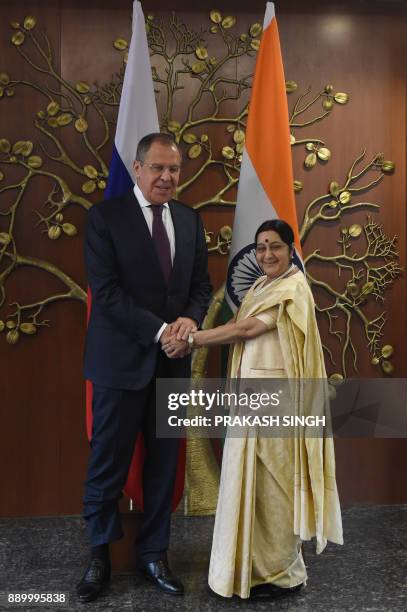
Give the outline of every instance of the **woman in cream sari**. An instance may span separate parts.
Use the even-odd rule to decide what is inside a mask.
[[[302,553],[301,542],[315,536],[317,553],[322,552],[328,540],[343,544],[340,509],[335,478],[333,438],[302,437],[278,438],[246,435],[226,438],[223,456],[222,469],[209,572],[209,584],[212,590],[221,596],[230,597],[235,594],[244,599],[265,588],[270,596],[278,596],[298,590],[308,580]],[[189,340],[193,347],[233,344],[229,368],[229,378],[257,378],[326,379],[322,348],[316,321],[313,298],[304,275],[292,262],[294,236],[291,227],[282,220],[271,220],[262,224],[256,233],[256,259],[264,273],[248,291],[233,321],[211,330],[196,331]],[[170,357],[174,346],[166,348]]]

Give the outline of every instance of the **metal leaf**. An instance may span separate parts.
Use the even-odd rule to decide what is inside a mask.
[[[0,74],[0,83],[3,85],[8,85],[8,84],[10,81],[9,75],[7,73],[3,72],[1,73]]]
[[[192,70],[195,74],[199,74],[203,72],[206,68],[206,64],[202,61],[201,61],[194,63],[192,66]]]
[[[250,44],[251,48],[257,52],[260,46],[260,40],[258,39],[253,39]]]
[[[344,191],[339,195],[339,199],[342,204],[348,204],[351,199],[351,193],[348,191]]]
[[[358,224],[352,224],[349,228],[348,232],[350,236],[354,238],[358,237],[361,233],[362,231],[362,227]]]
[[[383,172],[390,174],[394,172],[395,168],[395,164],[394,162],[389,160],[384,160],[381,167]]]
[[[105,190],[107,185],[106,181],[102,179],[97,182],[97,187],[101,190]]]
[[[218,31],[218,27],[215,25],[210,27],[210,31],[212,34],[216,34]]]
[[[2,332],[4,330],[5,326],[4,321],[0,320],[0,332]]]
[[[321,147],[317,152],[317,155],[319,159],[323,161],[327,161],[330,159],[331,155],[331,153],[329,149],[325,147]]]
[[[199,58],[197,59],[203,60],[207,58],[208,56],[208,52],[206,48],[202,46],[198,47],[197,47],[195,51],[195,55]]]
[[[226,146],[222,148],[222,156],[226,158],[227,159],[233,159],[235,155],[235,152],[233,148],[229,146]]]
[[[333,85],[331,84],[326,84],[324,89],[326,93],[332,93],[333,89]]]
[[[371,364],[374,365],[378,365],[380,363],[380,359],[376,356],[374,356],[371,361]]]
[[[19,330],[12,330],[8,332],[6,336],[6,341],[11,345],[13,345],[17,343],[19,339],[20,335],[18,331]]]
[[[60,108],[59,104],[55,101],[53,101],[49,103],[46,109],[49,116],[54,116],[59,112]]]
[[[250,35],[254,38],[258,37],[261,33],[262,32],[262,28],[261,24],[256,22],[257,23],[252,24],[249,31]]]
[[[77,234],[77,230],[76,226],[70,223],[65,223],[62,225],[62,229],[65,234],[69,236],[74,236]]]
[[[27,30],[32,30],[35,26],[37,22],[36,23],[36,18],[33,16],[27,16],[24,20],[24,28]]]
[[[220,11],[216,10],[212,10],[210,13],[210,17],[211,21],[215,23],[219,23],[222,21],[222,17]]]
[[[88,93],[90,90],[90,86],[85,82],[81,81],[77,83],[75,87],[78,92],[84,94],[84,93]]]
[[[90,180],[83,183],[82,187],[82,191],[86,194],[90,194],[94,192],[96,188],[96,183],[92,180]]]
[[[331,181],[330,185],[329,186],[329,191],[331,195],[335,197],[339,195],[340,188],[338,183],[335,181]]]
[[[11,145],[9,141],[5,138],[1,138],[0,141],[0,152],[5,153],[9,153],[11,149]]]
[[[338,202],[336,200],[332,200],[328,202],[328,205],[332,208],[336,208],[338,206]]]
[[[314,151],[315,147],[314,143],[310,142],[308,142],[307,144],[306,142],[305,148],[309,151]]]
[[[1,170],[0,173],[0,181],[4,180],[4,174]]]
[[[287,93],[291,93],[295,91],[298,87],[298,85],[295,81],[291,80],[287,80],[285,84]]]
[[[16,322],[13,320],[8,320],[6,323],[6,328],[10,330],[15,328],[16,326]]]
[[[323,100],[322,105],[324,109],[324,110],[329,111],[332,109],[334,103],[333,102],[332,98],[325,98],[327,99]]]
[[[349,99],[349,95],[345,93],[339,92],[335,94],[334,95],[334,99],[337,103],[341,104],[345,104],[347,103]]]
[[[359,288],[356,283],[355,283],[351,281],[347,283],[347,292],[353,297],[357,297],[355,296],[359,295]]]
[[[386,359],[390,357],[394,353],[394,349],[392,345],[385,345],[384,347],[383,345],[381,352],[382,356]]]
[[[61,235],[61,227],[57,225],[52,225],[48,230],[48,237],[52,240],[54,240],[58,239]]]
[[[62,213],[58,213],[57,215],[56,213],[55,220],[59,223],[63,221],[63,215]]]
[[[231,240],[232,236],[232,228],[229,226],[223,226],[220,230],[220,235],[223,240]]]
[[[200,138],[201,142],[207,142],[209,139],[208,135],[206,134],[202,134]]]
[[[93,179],[97,178],[98,174],[98,172],[96,168],[91,165],[85,165],[83,169],[85,174],[88,178]]]
[[[16,46],[21,46],[23,43],[25,39],[25,36],[23,32],[19,31],[14,33],[11,39],[11,42]]]
[[[11,237],[9,233],[5,232],[0,232],[0,244],[4,244],[6,245],[11,241]]]
[[[202,150],[202,149],[201,145],[197,143],[197,144],[192,145],[188,151],[188,157],[191,159],[196,159],[200,154]]]
[[[12,152],[16,155],[24,155],[22,156],[27,157],[31,154],[33,147],[33,143],[29,141],[18,141],[13,145]]]
[[[49,117],[47,121],[48,125],[52,128],[54,128],[58,127],[58,122],[56,117]]]
[[[128,43],[125,39],[119,38],[114,41],[113,45],[117,50],[122,51],[126,50],[128,47]]]
[[[27,161],[28,165],[32,168],[36,169],[41,167],[43,163],[43,161],[41,157],[39,156],[37,156],[33,155],[35,156],[30,156]]]
[[[65,126],[71,123],[73,119],[72,115],[69,113],[63,113],[57,117],[57,122],[60,127],[61,127]]]
[[[390,361],[384,360],[381,364],[383,372],[386,374],[390,375],[393,374],[394,370],[394,366],[393,365]]]
[[[361,290],[362,294],[368,295],[368,294],[372,293],[372,292],[374,288],[374,284],[372,281],[368,281],[363,285]]]
[[[233,16],[226,16],[222,21],[222,27],[226,29],[232,28],[235,24],[236,22],[236,18]]]
[[[303,189],[303,185],[302,181],[298,180],[294,180],[293,184],[294,186],[294,191],[298,193],[299,192]]]
[[[235,148],[236,152],[239,154],[243,153],[244,147],[244,143],[242,142],[243,143],[238,143]]]
[[[168,122],[168,129],[171,133],[175,133],[179,131],[181,128],[181,124],[177,121],[176,121],[173,120]]]
[[[306,157],[304,161],[304,164],[306,168],[310,168],[314,167],[316,163],[317,157],[315,153],[309,153]]]
[[[238,144],[239,143],[244,143],[245,141],[245,132],[242,130],[239,129],[234,131],[233,138],[234,142]]]
[[[24,333],[28,335],[34,335],[37,331],[37,326],[32,323],[29,322],[25,322],[20,325],[20,330]]]
[[[294,145],[296,141],[295,136],[292,134],[290,134],[290,145]]]
[[[83,117],[79,117],[75,122],[75,128],[79,133],[83,133],[87,131],[88,127],[88,124],[85,118]]]

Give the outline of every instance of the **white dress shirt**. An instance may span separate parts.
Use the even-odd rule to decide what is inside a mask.
[[[169,241],[171,254],[171,260],[173,264],[175,253],[175,233],[171,214],[168,203],[164,203],[162,216],[163,224],[167,233]],[[152,234],[153,216],[152,205],[146,199],[137,184],[135,182],[134,189],[134,194],[140,206],[148,227],[151,236]],[[154,339],[154,342],[158,343],[161,336],[167,325],[165,322],[158,331]]]

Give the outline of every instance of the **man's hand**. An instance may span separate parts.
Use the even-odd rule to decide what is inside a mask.
[[[181,358],[185,356],[191,352],[191,350],[187,342],[181,340],[177,340],[174,334],[168,341],[162,344],[162,348],[165,352],[167,356],[172,359],[175,358]]]
[[[197,326],[194,320],[187,317],[178,317],[176,321],[171,324],[172,331],[172,335],[175,335],[177,340],[187,341],[189,334],[194,331],[197,331]]]

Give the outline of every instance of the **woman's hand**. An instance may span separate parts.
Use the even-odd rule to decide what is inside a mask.
[[[178,340],[176,333],[167,340],[162,344],[162,348],[168,357],[172,359],[175,358],[180,358],[184,357],[190,353],[191,351],[187,341],[182,340]]]

